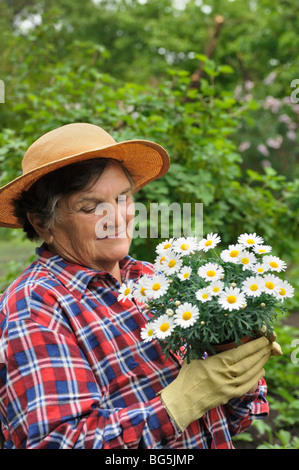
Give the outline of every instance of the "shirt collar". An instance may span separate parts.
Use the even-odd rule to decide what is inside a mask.
[[[44,244],[35,250],[38,257],[38,261],[48,270],[71,292],[77,297],[81,299],[89,283],[93,280],[101,282],[108,278],[114,283],[116,287],[120,287],[119,283],[111,274],[106,271],[97,271],[68,261],[57,255],[52,253],[48,248],[46,244]],[[120,269],[123,282],[130,280],[138,280],[143,273],[148,273],[148,269],[146,269],[143,263],[132,258],[132,257],[128,255],[120,261]]]

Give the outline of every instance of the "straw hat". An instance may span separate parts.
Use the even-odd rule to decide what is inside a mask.
[[[169,170],[169,157],[166,151],[159,145],[150,141],[137,139],[118,143],[103,129],[95,125],[87,123],[72,123],[60,127],[45,134],[35,141],[28,149],[23,158],[22,165],[23,174],[0,189],[0,227],[22,228],[14,215],[13,201],[19,197],[24,190],[28,190],[38,179],[50,172],[67,165],[93,158],[109,158],[119,161],[129,172],[135,184],[134,193],[153,180],[162,176]]]

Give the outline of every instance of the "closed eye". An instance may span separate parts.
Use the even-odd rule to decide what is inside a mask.
[[[87,213],[91,213],[95,211],[97,206],[93,206],[95,207],[89,208],[82,207],[81,210],[82,212]]]

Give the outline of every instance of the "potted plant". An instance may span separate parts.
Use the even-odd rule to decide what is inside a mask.
[[[205,357],[206,353],[211,354],[217,353],[219,347],[236,347],[241,343],[261,335],[261,330],[268,338],[273,332],[273,325],[278,313],[284,311],[284,299],[293,296],[294,288],[276,274],[286,269],[286,262],[271,254],[272,247],[264,244],[263,239],[254,233],[250,234],[245,233],[238,236],[237,243],[219,251],[218,245],[221,241],[218,234],[209,234],[200,241],[193,237],[185,237],[167,240],[156,247],[157,257],[154,264],[154,273],[150,276],[142,276],[136,284],[131,281],[121,287],[119,300],[132,299],[140,303],[149,321],[141,330],[141,340],[146,341],[158,341],[161,345],[164,354],[174,353],[187,360]]]

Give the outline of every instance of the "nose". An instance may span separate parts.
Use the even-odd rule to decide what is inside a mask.
[[[123,207],[116,201],[108,203],[107,202],[99,204],[96,209],[95,213],[99,218],[96,224],[95,230],[97,238],[110,238],[123,236],[124,238],[126,235],[126,216]]]

